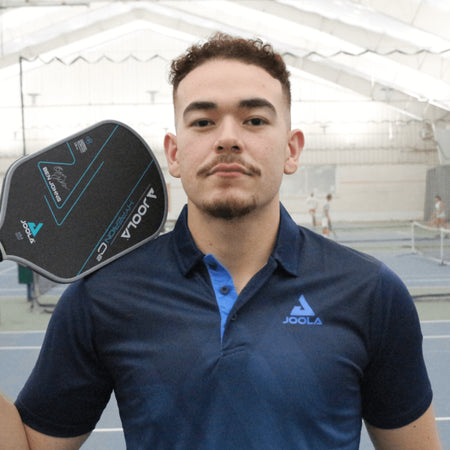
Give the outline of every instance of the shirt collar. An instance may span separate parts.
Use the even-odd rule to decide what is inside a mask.
[[[301,241],[301,237],[298,226],[291,217],[282,204],[280,204],[280,223],[276,242],[272,256],[285,271],[294,276],[299,275],[299,264]]]
[[[197,247],[189,230],[187,223],[187,206],[185,205],[179,216],[174,228],[175,253],[177,254],[179,264],[182,273],[185,276],[202,260],[204,256],[200,250]]]
[[[271,256],[285,271],[292,275],[297,276],[299,272],[299,263],[301,239],[298,227],[284,207],[280,203],[280,223],[275,246]],[[197,264],[203,260],[204,255],[197,247],[188,228],[187,221],[187,205],[182,210],[174,229],[174,238],[177,256],[181,271],[186,276]]]

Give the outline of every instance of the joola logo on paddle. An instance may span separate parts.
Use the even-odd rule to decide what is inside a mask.
[[[322,325],[322,321],[316,315],[302,294],[299,299],[300,304],[293,307],[289,316],[287,316],[283,324],[302,325]]]
[[[132,230],[137,228],[148,211],[149,207],[148,199],[156,199],[157,197],[153,188],[150,188],[145,197],[138,207],[137,207],[136,211],[131,218],[123,232],[121,233],[121,237],[125,239],[130,239]]]
[[[33,222],[29,222],[22,220],[20,221],[25,232],[30,243],[33,244],[37,241],[34,239],[43,225],[43,223],[41,223],[37,224]]]

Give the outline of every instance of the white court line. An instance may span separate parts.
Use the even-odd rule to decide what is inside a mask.
[[[423,323],[428,323],[426,324],[433,323],[450,323],[450,320],[424,320],[420,322]]]
[[[402,280],[407,281],[433,282],[443,282],[445,287],[446,284],[448,287],[448,279],[447,274],[443,275],[439,274],[437,275],[407,275],[401,276]],[[447,268],[446,271],[448,270]]]
[[[123,428],[97,428],[93,430],[94,434],[96,432],[100,433],[111,432],[123,432]]]
[[[20,350],[38,350],[42,347],[40,346],[0,346],[0,351],[7,350],[11,350],[15,351]]]
[[[449,339],[450,337],[450,335],[427,335],[429,336],[424,336],[424,339]]]
[[[438,417],[434,420],[439,421],[450,421],[450,417]]]
[[[40,334],[44,334],[45,332],[45,330],[11,330],[7,331],[0,331],[0,335],[3,334],[35,334],[39,333]]]

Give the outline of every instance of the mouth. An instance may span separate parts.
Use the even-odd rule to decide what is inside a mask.
[[[244,175],[251,176],[259,176],[261,173],[260,169],[244,161],[240,158],[233,157],[233,159],[226,157],[220,157],[202,167],[198,172],[198,176],[206,176],[216,175],[226,177],[236,177]]]
[[[250,175],[248,176],[254,175],[252,171],[239,164],[234,163],[232,164],[226,164],[220,163],[222,164],[218,164],[206,173],[207,176],[214,174],[224,176],[229,176]]]

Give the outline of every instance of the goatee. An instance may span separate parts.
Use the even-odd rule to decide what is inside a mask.
[[[236,200],[228,200],[224,199],[211,203],[203,204],[201,208],[203,211],[212,217],[221,219],[228,220],[238,219],[246,216],[256,209],[257,205],[256,206],[255,198],[248,202],[244,202]]]

